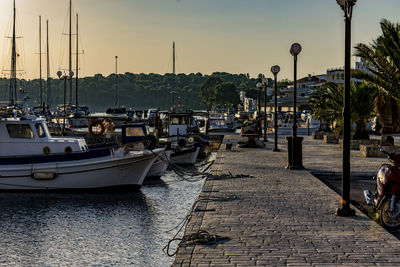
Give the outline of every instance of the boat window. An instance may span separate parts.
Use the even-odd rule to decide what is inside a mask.
[[[211,124],[217,126],[225,126],[226,125],[224,120],[212,120]]]
[[[178,116],[176,117],[171,117],[170,120],[170,124],[173,125],[183,125],[188,124],[188,118],[185,116]]]
[[[6,127],[10,138],[16,138],[33,139],[34,137],[33,132],[29,124],[7,124]]]
[[[41,123],[37,123],[36,125],[35,123],[36,130],[39,137],[40,138],[46,137],[46,134]]]
[[[145,136],[145,134],[142,128],[141,127],[139,128],[126,128],[126,136]]]

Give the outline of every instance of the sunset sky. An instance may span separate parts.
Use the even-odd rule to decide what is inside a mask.
[[[344,48],[344,29],[343,14],[335,0],[159,0],[72,0],[74,16],[79,12],[80,51],[84,50],[81,60],[80,76],[89,76],[99,73],[107,76],[114,71],[116,54],[119,58],[118,72],[147,73],[161,73],[172,72],[172,41],[175,40],[177,51],[177,72],[210,74],[218,70],[233,73],[249,73],[253,78],[260,72],[271,78],[270,67],[276,64],[281,66],[280,78],[292,78],[292,58],[289,52],[290,45],[294,42],[302,43],[303,50],[299,57],[299,76],[325,73],[327,68],[343,66]],[[67,37],[61,34],[67,32],[67,17],[69,0],[16,0],[18,17],[22,39],[18,41],[19,48],[23,42],[23,50],[19,51],[24,62],[25,73],[22,77],[29,79],[39,77],[39,58],[38,15],[42,16],[43,53],[45,48],[45,21],[49,19],[50,35],[51,73],[53,78],[59,69],[65,68],[68,50]],[[400,0],[358,0],[353,15],[353,44],[360,42],[369,42],[380,34],[379,22],[383,17],[396,22],[400,21]],[[0,44],[2,69],[9,69],[9,40],[3,37],[11,34],[12,0],[0,0],[0,31],[4,40]],[[43,76],[46,76],[45,68],[46,56],[43,55]]]

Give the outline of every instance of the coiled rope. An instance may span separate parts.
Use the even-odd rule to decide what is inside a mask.
[[[178,228],[178,230],[172,238],[162,250],[170,257],[175,256],[179,248],[179,247],[188,246],[194,244],[212,245],[217,243],[221,241],[229,240],[229,238],[216,235],[212,235],[204,230],[200,230],[192,234],[183,236],[181,239],[177,237],[185,226],[186,226],[192,217],[196,207],[199,202],[204,201],[230,201],[238,198],[234,195],[230,195],[225,197],[213,196],[198,196],[192,205],[190,210],[183,220],[175,227],[166,232],[169,232]],[[170,254],[170,249],[173,242],[176,242],[179,241],[174,251]]]

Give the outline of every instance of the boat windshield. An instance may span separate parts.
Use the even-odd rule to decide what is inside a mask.
[[[6,127],[10,138],[14,138],[33,139],[34,137],[33,132],[29,124],[7,124]]]
[[[188,117],[186,116],[173,116],[175,117],[170,117],[170,124],[173,125],[185,125],[189,124]]]
[[[226,125],[224,120],[220,119],[216,119],[218,120],[211,120],[211,125],[218,126],[224,126]]]
[[[46,137],[46,132],[45,132],[41,123],[36,123],[35,125],[37,133],[40,139],[41,138]]]

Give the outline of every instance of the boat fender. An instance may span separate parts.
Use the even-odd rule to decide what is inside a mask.
[[[101,120],[94,120],[89,124],[88,129],[90,134],[95,137],[100,137],[104,133],[106,129],[104,125]],[[98,132],[94,132],[93,129],[93,127],[95,127],[99,130]]]
[[[72,153],[72,148],[69,146],[67,146],[64,150],[64,152],[68,154]]]
[[[185,139],[180,139],[178,142],[178,146],[182,148],[186,146],[187,142]]]
[[[152,149],[156,148],[157,144],[157,140],[155,136],[153,135],[146,135],[144,139],[144,142],[145,148],[152,150]]]
[[[131,151],[131,148],[129,146],[125,145],[123,148],[123,154],[126,155]]]
[[[51,153],[51,149],[47,146],[45,146],[42,150],[43,153],[47,155]]]

